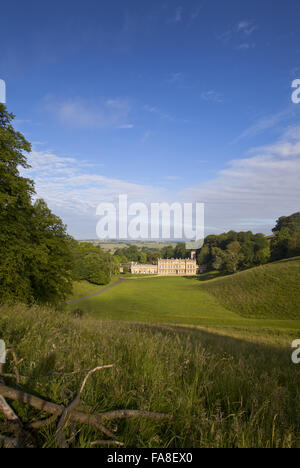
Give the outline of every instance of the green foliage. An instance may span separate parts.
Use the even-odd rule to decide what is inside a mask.
[[[197,259],[198,263],[207,265],[211,269],[218,270],[225,273],[234,273],[239,270],[248,268],[262,264],[267,263],[270,257],[270,249],[268,239],[262,234],[254,234],[250,231],[246,232],[240,232],[230,231],[227,233],[223,233],[219,235],[210,235],[205,238],[204,246],[198,254]]]
[[[292,233],[300,230],[300,212],[297,212],[289,216],[283,216],[278,219],[275,226],[272,231],[275,233],[280,231],[284,228],[286,228]]]
[[[287,217],[283,216],[278,219],[276,225],[273,230],[275,234],[271,240],[271,260],[278,260],[292,257],[300,255],[300,212],[299,212]]]
[[[86,280],[92,283],[100,285],[109,283],[113,276],[119,273],[119,260],[107,252],[104,252],[99,246],[84,242],[81,243],[74,241],[73,244],[74,267],[75,273],[75,278],[78,280]]]
[[[174,258],[181,258],[183,259],[189,256],[189,252],[186,250],[185,245],[184,243],[178,243],[175,248],[174,251]]]
[[[70,241],[65,228],[60,219],[51,213],[44,201],[38,199],[33,205],[32,198],[34,191],[33,181],[20,176],[19,167],[27,168],[26,154],[31,150],[30,145],[20,133],[14,130],[11,123],[14,116],[8,113],[4,105],[0,103],[0,258],[0,301],[45,302],[54,303],[58,302],[65,297],[71,290],[72,271]]]

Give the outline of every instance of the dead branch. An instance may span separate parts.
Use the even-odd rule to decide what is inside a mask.
[[[57,428],[56,434],[56,438],[58,442],[60,447],[66,447],[66,442],[65,437],[63,432],[66,425],[68,421],[68,417],[72,410],[76,408],[80,402],[80,398],[88,379],[91,375],[97,371],[110,368],[115,368],[115,365],[105,365],[103,366],[99,366],[89,371],[85,377],[83,381],[80,389],[76,397],[64,411],[59,421]],[[102,431],[111,438],[112,434],[107,428],[102,427]]]
[[[124,444],[123,443],[116,440],[99,440],[95,441],[90,444],[91,446],[102,445],[111,445],[124,446]]]
[[[79,422],[99,428],[99,424],[101,421],[125,418],[130,418],[141,417],[160,420],[163,419],[170,418],[170,416],[163,413],[148,412],[141,410],[118,410],[95,414],[90,415],[73,409],[70,414],[70,419]],[[9,399],[16,400],[29,405],[41,411],[44,411],[54,415],[61,416],[65,409],[64,405],[59,405],[42,399],[33,395],[8,387],[5,385],[0,383],[0,394]]]
[[[21,421],[20,420],[14,411],[9,405],[6,401],[4,397],[1,394],[0,396],[0,410],[4,415],[8,421],[11,421],[20,425],[22,425]]]
[[[50,417],[45,419],[39,420],[34,421],[26,425],[28,427],[34,429],[39,429],[41,428],[49,425],[56,421],[58,417],[58,415],[53,415]]]

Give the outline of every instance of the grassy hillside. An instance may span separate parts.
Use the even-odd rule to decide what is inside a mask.
[[[93,368],[98,365],[115,363],[119,368],[119,376],[110,370],[94,374],[88,382],[81,399],[95,412],[124,408],[164,412],[174,416],[170,420],[163,422],[139,419],[106,423],[111,430],[117,427],[116,436],[128,447],[162,447],[176,448],[211,447],[299,447],[300,431],[299,369],[290,361],[291,348],[250,343],[242,339],[233,339],[202,331],[173,326],[162,326],[103,321],[87,317],[81,320],[71,318],[66,313],[34,307],[29,309],[21,306],[0,308],[0,336],[25,360],[19,365],[20,374],[27,378],[20,384],[20,389],[60,404],[68,404],[77,392],[83,379],[83,375],[40,377],[51,372]],[[106,437],[94,430],[77,424],[74,429],[76,436],[71,445],[75,447],[90,447],[92,441]],[[56,423],[39,430],[37,434],[37,446],[54,447]],[[24,404],[11,403],[25,424],[41,417],[39,412]],[[5,372],[12,372],[13,366],[9,360]],[[6,379],[6,384],[16,387],[15,380]]]
[[[270,318],[263,319],[259,318],[246,318],[239,315],[239,310],[233,311],[221,303],[219,298],[215,297],[211,292],[204,289],[207,285],[217,284],[218,279],[200,283],[197,278],[172,277],[160,277],[146,278],[142,277],[129,279],[100,295],[67,306],[67,310],[71,311],[78,307],[95,318],[109,320],[118,320],[134,322],[169,323],[202,327],[224,334],[243,336],[247,335],[247,339],[259,338],[261,334],[264,341],[267,335],[272,341],[277,334],[277,340],[286,343],[298,337],[300,330],[300,320],[282,320]],[[96,287],[83,282],[75,283],[74,297],[79,298],[95,292]]]
[[[243,317],[258,318],[291,319],[300,319],[300,257],[294,258],[273,263],[258,267],[226,277],[218,278],[213,281],[203,283],[200,287],[204,291],[215,297],[217,301],[226,308],[243,316]]]

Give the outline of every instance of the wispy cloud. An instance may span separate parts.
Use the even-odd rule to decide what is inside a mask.
[[[217,92],[213,90],[209,90],[201,93],[201,99],[205,101],[220,103],[223,102],[223,98],[222,94],[218,93]]]
[[[248,36],[250,36],[254,31],[258,29],[257,25],[253,24],[252,22],[246,21],[240,21],[237,26],[237,31],[242,33]]]
[[[133,124],[129,124],[128,121],[131,109],[131,103],[126,99],[111,99],[91,101],[79,98],[60,100],[53,96],[47,96],[43,102],[43,108],[52,113],[61,123],[71,127],[80,128],[93,128],[98,129],[121,128],[132,128]]]
[[[168,77],[167,82],[173,84],[181,84],[184,78],[184,74],[180,72],[172,72]]]
[[[270,129],[283,122],[291,118],[296,114],[297,110],[295,105],[291,105],[283,110],[276,113],[261,117],[249,127],[242,132],[233,142],[233,144],[245,138],[253,137],[265,131]]]
[[[150,138],[152,134],[153,133],[149,130],[147,130],[142,137],[141,140],[142,143],[146,143]]]
[[[236,50],[248,50],[252,48],[252,49],[255,48],[255,43],[242,43],[236,46]]]
[[[175,11],[172,16],[169,17],[167,21],[168,23],[172,23],[176,24],[181,22],[182,20],[183,8],[180,6],[178,6],[175,10]]]
[[[161,118],[169,120],[173,120],[173,117],[169,114],[165,112],[159,108],[155,106],[152,106],[146,105],[142,108],[147,112],[148,112],[152,114],[155,114]]]
[[[300,190],[299,178],[300,168],[300,127],[286,131],[279,140],[272,144],[250,150],[248,158],[236,159],[231,161],[228,168],[220,171],[216,177],[196,187],[188,189],[183,195],[189,199],[203,201],[206,205],[207,225],[217,226],[219,231],[232,228],[244,230],[245,229],[262,230],[266,232],[270,232],[276,218],[282,215],[287,215],[299,210]]]
[[[165,198],[165,192],[163,188],[135,183],[120,179],[107,177],[99,172],[99,165],[94,165],[87,161],[57,155],[50,151],[39,151],[33,150],[28,159],[31,169],[22,170],[23,175],[34,179],[36,188],[37,196],[45,199],[51,209],[62,218],[67,225],[71,234],[81,237],[96,237],[95,229],[97,221],[96,208],[101,201],[115,201],[120,194],[127,194],[130,201],[142,201],[146,202],[157,201]]]
[[[229,44],[237,50],[247,50],[255,48],[256,44],[252,40],[252,42],[249,41],[250,37],[258,28],[258,26],[252,22],[243,20],[233,25],[221,34],[216,37],[223,42],[224,46]]]

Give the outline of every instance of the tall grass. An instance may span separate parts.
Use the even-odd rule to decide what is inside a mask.
[[[113,371],[106,370],[92,376],[83,394],[83,400],[95,412],[121,408],[142,409],[168,413],[174,417],[170,420],[160,423],[147,420],[126,420],[118,423],[117,434],[126,447],[171,447],[175,448],[212,447],[299,447],[300,424],[299,379],[300,368],[291,363],[289,349],[268,345],[250,343],[246,341],[179,327],[135,324],[95,320],[91,318],[74,319],[66,313],[38,307],[29,309],[21,305],[0,308],[0,335],[24,360],[20,367],[20,373],[28,377],[20,388],[57,403],[67,404],[77,392],[83,376],[61,377],[39,377],[39,375],[60,370],[70,371],[89,368],[102,364],[117,364],[119,371],[118,377]],[[78,434],[73,446],[86,447],[100,436],[92,429],[77,425]],[[38,433],[38,446],[50,447],[54,446],[55,425]],[[13,403],[14,408],[26,423],[41,416],[37,411],[19,403]],[[15,386],[15,382],[7,380],[7,384]]]
[[[219,303],[230,310],[248,318],[268,318],[289,319],[300,319],[300,257],[296,257],[291,259],[281,261],[261,266],[223,278],[219,278],[201,284],[201,289],[215,297]]]

